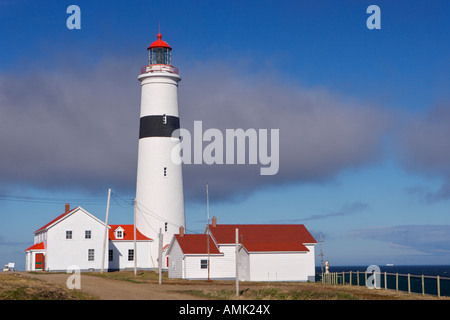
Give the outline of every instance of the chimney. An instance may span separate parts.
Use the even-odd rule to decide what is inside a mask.
[[[65,213],[68,213],[70,210],[70,205],[67,203],[66,202],[65,209]]]
[[[212,227],[216,227],[217,223],[217,219],[214,215],[212,218]]]
[[[184,237],[184,228],[185,227],[181,226],[180,225],[179,232],[180,237]]]

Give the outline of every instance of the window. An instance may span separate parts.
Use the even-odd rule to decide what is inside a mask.
[[[113,250],[109,250],[108,253],[108,259],[109,261],[113,261]]]
[[[91,230],[85,230],[85,239],[91,239]]]
[[[114,232],[115,232],[115,235],[116,239],[123,239],[124,235],[124,230],[123,228],[119,226],[119,227],[116,228]]]
[[[208,260],[201,260],[200,263],[200,268],[203,269],[207,269],[208,265]]]
[[[93,249],[88,249],[88,261],[94,261],[94,254],[95,250]]]
[[[134,249],[129,249],[128,252],[128,261],[134,261]]]
[[[67,230],[66,233],[66,239],[72,239],[72,231],[71,230]]]

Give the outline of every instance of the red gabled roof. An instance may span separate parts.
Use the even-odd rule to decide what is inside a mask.
[[[69,214],[78,208],[80,207],[77,207],[73,209],[60,215],[56,218],[51,221],[42,227],[36,230],[34,233],[36,233],[47,228],[49,226],[63,218],[67,215]]]
[[[235,229],[239,228],[239,243],[243,244],[246,249],[250,252],[281,251],[309,251],[304,244],[312,244],[317,243],[305,226],[300,224],[292,225],[276,225],[278,224],[266,225],[262,224],[256,225],[224,225],[218,224],[214,227],[209,224],[209,228],[218,244],[231,244],[235,243]]]
[[[41,243],[37,243],[26,249],[25,251],[36,250],[41,250],[45,249],[45,247],[44,242],[39,242]]]
[[[171,48],[168,44],[168,43],[162,40],[161,41],[162,36],[159,32],[157,36],[158,38],[159,39],[155,41],[146,49],[148,50],[152,48],[156,48],[160,47],[167,48],[171,49]]]
[[[134,225],[108,225],[110,226],[109,233],[109,239],[112,240],[117,241],[121,241],[134,240]],[[116,239],[114,231],[120,226],[123,230],[124,228],[124,233],[123,238],[119,239]],[[136,240],[151,240],[153,239],[147,237],[141,233],[138,229],[136,229],[137,232],[136,236]]]
[[[221,254],[211,237],[205,234],[186,234],[183,236],[178,235],[180,234],[175,234],[175,237],[179,244],[184,254],[208,254],[207,243],[207,236],[209,239],[209,254]]]

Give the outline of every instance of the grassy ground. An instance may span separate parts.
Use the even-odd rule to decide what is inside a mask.
[[[70,290],[66,288],[54,285],[40,280],[22,276],[22,275],[14,273],[0,273],[0,300],[90,300],[94,298],[78,290]]]
[[[288,282],[284,283],[250,282],[240,282],[240,295],[236,298],[234,281],[218,281],[206,282],[202,280],[194,281],[175,279],[168,279],[165,272],[162,279],[163,286],[158,286],[159,275],[154,272],[138,272],[135,277],[134,272],[122,271],[101,274],[97,273],[85,273],[82,277],[99,277],[109,279],[113,281],[124,281],[124,284],[128,282],[130,286],[142,284],[160,290],[161,294],[168,292],[174,292],[194,297],[199,297],[205,299],[228,300],[357,300],[433,300],[438,298],[428,295],[410,294],[388,290],[371,290],[365,287],[334,285],[325,285],[321,283],[300,283]],[[94,299],[96,298],[78,290],[69,290],[64,286],[40,280],[19,273],[0,273],[0,300],[73,300]],[[446,300],[450,298],[440,298]]]
[[[235,281],[214,281],[207,283],[202,280],[191,280],[171,279],[167,278],[167,274],[163,273],[162,280],[163,284],[177,286],[177,291],[190,294],[194,296],[202,297],[211,299],[226,300],[240,299],[247,300],[423,300],[433,300],[438,298],[430,295],[409,294],[392,290],[381,290],[369,289],[365,287],[334,285],[327,285],[320,283],[308,283],[288,282],[284,283],[248,282],[240,282],[240,296],[236,298]],[[93,275],[117,280],[128,281],[136,283],[158,283],[159,275],[154,272],[138,272],[135,277],[133,272],[122,271],[100,274],[91,274]],[[441,297],[441,299],[449,300],[449,297]]]

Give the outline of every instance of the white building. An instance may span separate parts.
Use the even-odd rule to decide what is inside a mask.
[[[304,226],[300,224],[288,225],[267,224],[237,225],[218,225],[215,216],[204,234],[198,235],[186,235],[181,228],[179,234],[175,235],[167,251],[169,278],[196,279],[207,279],[209,274],[209,279],[236,279],[236,243],[235,239],[236,227],[239,231],[239,242],[238,269],[239,279],[243,281],[315,281],[315,247],[316,241]],[[207,249],[209,237],[209,255]]]
[[[108,225],[108,239],[104,258],[102,257],[105,234],[105,223],[81,207],[77,207],[71,210],[68,204],[66,204],[64,213],[34,232],[34,244],[26,250],[26,271],[44,270],[49,271],[65,271],[71,266],[76,266],[82,271],[100,271],[104,260],[104,270],[121,270],[134,268],[134,259],[137,254],[137,268],[142,269],[153,269],[154,265],[150,258],[151,245],[153,241],[136,230],[136,254],[134,248],[134,225]]]

